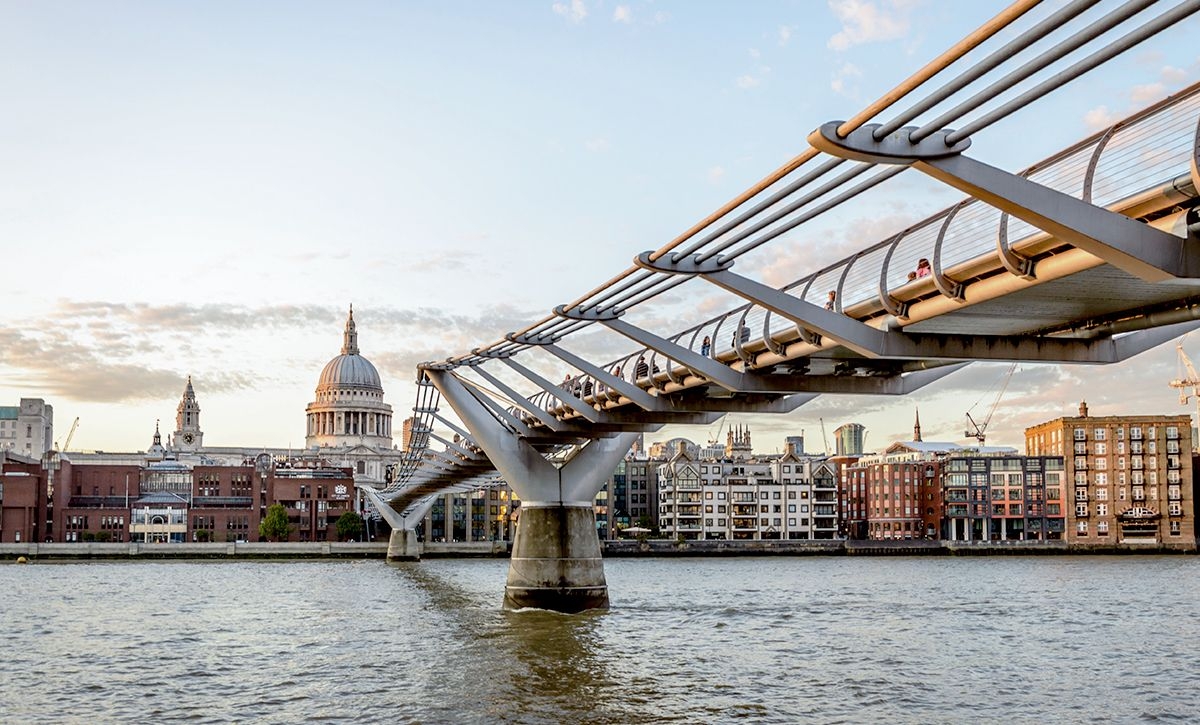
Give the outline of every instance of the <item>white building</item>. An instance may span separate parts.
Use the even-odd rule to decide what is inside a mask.
[[[0,406],[0,450],[10,450],[21,455],[32,458],[39,458],[53,447],[53,408],[42,399],[31,399],[21,398],[18,406]]]
[[[832,464],[820,458],[797,455],[791,446],[783,455],[718,460],[697,460],[681,445],[675,455],[658,468],[659,524],[665,536],[713,540],[828,539],[837,538],[837,499],[836,476]]]

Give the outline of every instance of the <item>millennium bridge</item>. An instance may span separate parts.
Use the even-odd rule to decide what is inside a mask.
[[[992,125],[1018,113],[1031,134],[1056,120],[1036,115],[1035,102],[1169,30],[1200,9],[1200,2],[1133,1],[1103,7],[1095,0],[1072,0],[1050,12],[1036,0],[1017,1],[848,120],[815,121],[806,145],[794,158],[657,250],[636,253],[629,268],[528,326],[465,352],[418,366],[415,423],[403,462],[386,488],[366,490],[371,503],[393,528],[389,559],[418,558],[415,528],[439,494],[507,483],[522,501],[504,599],[507,608],[538,607],[570,612],[609,605],[592,500],[638,435],[668,424],[708,424],[727,412],[786,413],[822,394],[905,395],[976,361],[1020,361],[1101,365],[1120,362],[1200,326],[1200,84],[1193,85],[1023,170],[1003,170],[972,158],[972,144]],[[737,260],[840,207],[864,203],[861,196],[907,171],[916,171],[965,194],[950,207],[884,239],[866,239],[858,252],[780,288],[739,273]],[[625,313],[660,302],[663,294],[683,284],[717,286],[745,302],[688,329],[651,329],[631,323]],[[629,341],[627,354],[599,362],[571,349],[572,335],[601,327]],[[577,372],[570,385],[556,384],[541,374],[549,361]]]

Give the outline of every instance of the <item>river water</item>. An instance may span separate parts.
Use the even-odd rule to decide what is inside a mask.
[[[504,612],[500,607],[506,560],[433,560],[393,567],[377,561],[260,563],[116,562],[0,566],[0,611],[4,620],[0,722],[252,722],[577,723],[1178,721],[1200,721],[1200,556],[1073,557],[619,559],[606,561],[613,610],[569,617],[540,611]]]

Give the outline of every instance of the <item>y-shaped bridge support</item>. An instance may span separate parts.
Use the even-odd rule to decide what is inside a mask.
[[[609,602],[593,505],[594,497],[639,434],[635,432],[594,439],[560,467],[549,462],[538,450],[499,422],[490,409],[450,372],[429,368],[427,375],[522,501],[514,541],[504,599],[505,609],[532,607],[572,613],[597,608],[607,608]]]

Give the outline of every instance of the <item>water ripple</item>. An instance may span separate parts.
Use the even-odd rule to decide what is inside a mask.
[[[0,567],[0,609],[6,616],[3,722],[185,721],[199,723],[253,722],[578,723],[1015,722],[1196,722],[1200,715],[1200,557],[878,558],[770,558],[759,559],[613,560],[606,563],[614,609],[580,616],[499,609],[507,563],[493,560],[437,560],[391,568],[379,562],[212,563],[124,562]]]

